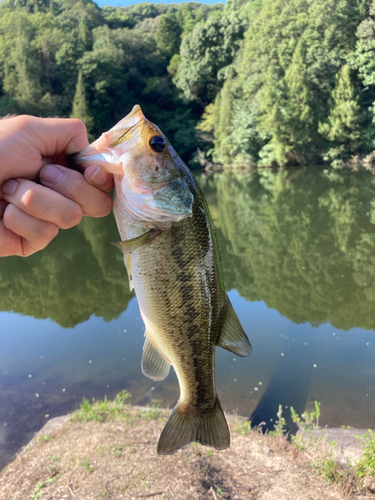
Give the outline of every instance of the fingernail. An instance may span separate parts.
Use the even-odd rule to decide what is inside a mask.
[[[107,178],[107,176],[105,172],[99,167],[92,166],[87,168],[85,173],[85,177],[93,183],[97,185],[102,185],[106,182]]]
[[[40,178],[46,182],[49,183],[54,184],[58,182],[63,176],[64,175],[62,171],[57,166],[51,165],[47,165],[41,170],[40,174]]]
[[[11,179],[13,180],[9,180],[4,183],[2,189],[3,193],[9,196],[13,195],[18,185],[18,181]]]

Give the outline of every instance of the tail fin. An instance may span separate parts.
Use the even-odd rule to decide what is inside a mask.
[[[196,442],[213,447],[219,450],[230,447],[230,435],[227,423],[218,398],[216,398],[216,403],[209,413],[198,416],[181,411],[179,402],[172,412],[166,425],[163,430],[159,440],[157,451],[159,455],[172,454],[185,445],[191,442]]]

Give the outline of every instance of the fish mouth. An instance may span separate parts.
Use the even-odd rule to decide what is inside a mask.
[[[135,124],[131,126],[120,135],[120,137],[116,138],[113,143],[108,146],[110,148],[112,148],[116,146],[121,143],[125,142],[127,139],[127,137],[126,137],[133,129],[135,130],[140,123],[145,120],[144,116],[143,118],[140,118]],[[110,130],[116,130],[116,127],[114,127],[114,128]]]
[[[98,139],[82,150],[67,157],[67,162],[70,168],[83,172],[85,168],[93,164],[99,165],[106,171],[113,174],[123,174],[122,165],[119,158],[131,151],[134,146],[134,142],[131,135],[141,126],[148,121],[144,115],[139,105],[135,105],[129,114],[108,131],[103,133]]]
[[[175,162],[180,160],[166,138],[165,145],[168,149],[158,151],[150,145],[150,138],[156,136],[165,137],[158,127],[149,121],[144,115],[140,107],[137,104],[129,114],[108,131],[103,133],[97,140],[79,152],[69,156],[67,160],[70,167],[82,172],[85,168],[93,164],[98,165],[108,172],[114,174],[115,184],[115,193],[122,205],[133,218],[156,227],[162,223],[169,223],[178,222],[192,215],[194,197],[187,184],[179,175]],[[169,165],[162,175],[155,175],[154,170],[158,171],[160,164],[156,158],[159,153],[165,154],[169,159]],[[153,166],[151,175],[150,162],[157,162]]]

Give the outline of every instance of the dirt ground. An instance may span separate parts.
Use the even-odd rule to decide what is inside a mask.
[[[171,456],[157,456],[156,449],[158,439],[167,418],[166,412],[153,409],[149,411],[128,408],[125,419],[102,422],[81,422],[69,420],[55,433],[38,436],[0,474],[0,500],[12,500],[119,499],[160,498],[175,500],[323,500],[348,498],[336,486],[328,484],[326,480],[312,470],[310,458],[282,438],[276,438],[253,431],[242,435],[238,430],[238,421],[230,420],[232,439],[231,448],[220,452],[197,444],[190,445]],[[354,498],[369,498],[358,494]]]

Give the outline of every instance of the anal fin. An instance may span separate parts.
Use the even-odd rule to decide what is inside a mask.
[[[232,352],[237,355],[243,357],[249,355],[252,350],[251,344],[227,295],[226,297],[225,316],[219,341],[217,345]]]
[[[169,373],[170,369],[170,363],[160,351],[148,335],[146,330],[146,337],[144,346],[143,350],[142,363],[142,371],[144,375],[153,380],[162,380],[166,378]]]

